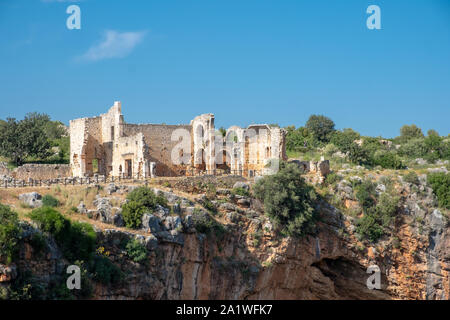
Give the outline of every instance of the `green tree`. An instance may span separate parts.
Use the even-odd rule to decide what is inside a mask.
[[[427,153],[428,152],[428,148],[424,140],[424,138],[413,138],[409,140],[407,140],[409,141],[403,144],[402,144],[398,151],[400,155],[412,158],[424,157]]]
[[[306,147],[311,147],[312,143],[312,137],[307,129],[303,127],[300,127],[296,129],[295,126],[289,126],[285,128],[287,132],[286,139],[286,149],[289,151],[299,151]]]
[[[411,139],[416,138],[423,138],[424,136],[422,130],[418,127],[416,125],[412,124],[413,125],[405,125],[401,127],[400,132],[400,137],[398,137],[400,142],[402,143],[406,142]]]
[[[46,158],[49,154],[50,143],[44,130],[44,126],[49,119],[47,115],[35,113],[28,113],[23,120],[17,121],[13,118],[8,118],[7,121],[2,124],[2,129],[0,132],[0,154],[11,159],[16,165],[21,165],[27,157]]]
[[[352,143],[349,147],[348,153],[348,157],[351,162],[360,165],[369,164],[369,155],[366,149],[365,149],[361,147],[357,144],[356,143]]]
[[[339,148],[340,151],[345,153],[349,151],[352,144],[356,140],[360,139],[360,134],[352,129],[348,128],[347,128],[340,131],[335,131],[331,136],[330,142],[332,143]]]
[[[298,166],[292,163],[288,164],[283,162],[280,166],[280,171],[273,175],[266,176],[258,181],[254,187],[254,193],[257,199],[263,201],[265,212],[273,223],[275,227],[279,228],[282,233],[289,236],[302,236],[312,231],[315,224],[316,214],[313,203],[316,199],[316,194],[311,186],[307,185],[301,176],[302,172]]]
[[[306,124],[306,128],[311,132],[315,139],[321,142],[329,142],[331,135],[335,130],[335,125],[333,121],[329,118],[325,116],[321,115],[311,115],[308,120]]]

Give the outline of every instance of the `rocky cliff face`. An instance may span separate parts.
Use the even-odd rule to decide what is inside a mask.
[[[358,246],[353,234],[342,235],[348,221],[331,206],[324,204],[321,208],[322,218],[317,234],[300,240],[275,237],[268,222],[262,222],[257,219],[243,219],[238,223],[229,223],[229,232],[222,238],[196,233],[183,233],[183,245],[171,243],[159,243],[151,253],[148,267],[122,259],[113,252],[113,257],[123,270],[129,270],[130,276],[125,283],[115,287],[96,286],[94,297],[98,299],[324,299],[449,299],[448,277],[449,245],[449,231],[443,227],[443,218],[436,212],[432,213],[430,237],[417,237],[407,222],[397,226],[399,243],[394,246],[362,248]],[[377,265],[381,271],[381,290],[369,290],[366,283],[369,276],[366,269],[371,265]],[[122,235],[116,232],[103,233],[103,241],[110,248]]]
[[[181,218],[182,226],[169,232],[159,232],[157,236],[144,232],[131,233],[111,225],[111,229],[98,229],[98,246],[104,247],[109,253],[108,258],[124,272],[125,278],[120,283],[104,285],[94,281],[93,299],[449,299],[450,230],[446,219],[439,210],[426,209],[427,196],[417,198],[410,190],[404,190],[403,209],[392,229],[394,236],[382,240],[373,245],[361,242],[355,232],[354,219],[343,214],[325,201],[319,203],[320,220],[315,233],[302,239],[284,238],[276,235],[270,223],[253,200],[251,206],[246,208],[236,205],[242,198],[233,204],[220,204],[219,208],[224,210],[217,218],[226,227],[222,232],[200,233],[190,226],[190,220],[185,216]],[[13,283],[19,270],[31,269],[40,281],[61,283],[67,262],[63,260],[57,247],[51,241],[48,253],[38,254],[30,243],[35,229],[27,226],[29,231],[22,240],[19,263],[0,269],[0,287]],[[120,245],[123,241],[135,237],[145,244],[149,254],[147,261],[140,263],[133,262]],[[377,265],[381,272],[381,289],[368,290],[367,280],[371,274],[367,273],[367,267]],[[162,225],[179,220],[167,216]],[[175,196],[174,201],[181,200]]]

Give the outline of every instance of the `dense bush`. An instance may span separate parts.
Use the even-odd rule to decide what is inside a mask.
[[[207,235],[215,234],[217,238],[221,239],[225,235],[226,231],[225,227],[208,214],[208,213],[195,209],[193,213],[193,218],[194,226],[197,232],[203,233]]]
[[[236,187],[238,188],[233,188],[231,191],[232,194],[234,195],[238,195],[248,197],[250,196],[250,192],[246,189],[241,187]]]
[[[391,169],[402,169],[405,167],[401,160],[392,152],[382,152],[384,153],[375,154],[375,155],[372,162],[373,165],[378,165],[382,167],[382,168]]]
[[[409,140],[405,143],[401,145],[398,151],[400,155],[410,158],[415,158],[424,157],[427,153],[428,148],[423,138],[414,138]]]
[[[286,150],[291,151],[300,151],[305,149],[305,147],[309,147],[313,145],[313,138],[309,131],[305,127],[300,127],[296,129],[295,126],[289,126],[285,128],[287,132],[286,139]]]
[[[386,194],[382,194],[376,206],[372,206],[364,208],[364,216],[358,221],[356,231],[362,236],[370,241],[375,242],[384,235],[386,229],[391,223],[394,218],[398,210],[399,198],[397,197],[392,197]]]
[[[405,125],[401,127],[400,132],[400,136],[396,138],[399,142],[403,143],[406,142],[411,139],[418,138],[423,138],[424,136],[422,130],[418,127],[416,125],[412,124],[413,125]]]
[[[357,144],[356,143],[352,143],[349,147],[348,153],[348,157],[351,162],[355,164],[361,165],[368,164],[369,160],[369,156],[368,152]]]
[[[428,174],[427,179],[429,185],[430,185],[438,199],[439,206],[443,208],[450,209],[450,173],[446,173],[440,172],[442,173],[432,173]]]
[[[60,204],[58,200],[59,199],[57,199],[50,195],[44,195],[42,199],[42,202],[43,206],[54,207],[60,206],[58,205]]]
[[[328,144],[327,144],[323,150],[323,154],[327,157],[331,158],[336,152],[341,151],[339,148],[332,143]]]
[[[122,215],[124,220],[127,227],[132,228],[138,228],[141,226],[143,214],[147,212],[150,213],[155,209],[157,205],[167,206],[167,201],[164,197],[160,195],[156,195],[153,190],[147,187],[139,187],[134,190],[128,194],[127,198],[128,202],[122,206]]]
[[[54,209],[49,207],[43,207],[41,208],[35,209],[30,213],[30,217],[34,222],[38,224],[40,229],[51,234],[54,238],[66,258],[70,261],[81,260],[88,261],[92,258],[92,254],[95,248],[96,239],[96,235],[91,225],[79,222],[71,222]]]
[[[8,299],[13,300],[41,300],[45,298],[45,292],[43,284],[41,282],[37,281],[30,270],[19,272],[17,277],[11,284],[9,295]]]
[[[370,241],[375,242],[384,235],[384,230],[378,219],[377,220],[376,211],[372,210],[365,213],[365,215],[358,221],[356,231],[359,234],[363,237],[370,240]]]
[[[335,131],[332,135],[330,141],[333,144],[337,147],[338,147],[340,151],[345,153],[349,151],[351,146],[354,141],[359,139],[361,134],[349,128],[341,131]]]
[[[338,174],[334,172],[333,172],[329,174],[328,174],[325,179],[326,184],[331,185],[333,185],[338,182],[342,180],[344,178]]]
[[[414,171],[409,171],[404,177],[403,175],[403,180],[406,182],[417,185],[419,184],[419,179],[417,175]]]
[[[18,217],[17,213],[11,210],[10,207],[0,204],[0,262],[10,263],[16,251],[17,247],[18,239],[20,235],[20,230]]]
[[[302,172],[298,166],[292,163],[291,164],[281,163],[279,172],[273,175],[266,176],[257,182],[254,187],[254,193],[256,197],[264,203],[265,212],[273,223],[283,234],[291,236],[302,236],[313,230],[316,214],[313,203],[316,199],[316,195],[313,188],[307,185],[301,175]]]
[[[144,245],[140,243],[137,239],[131,239],[126,245],[126,250],[129,257],[135,262],[140,263],[146,260],[147,258],[147,250]]]
[[[113,263],[105,256],[95,256],[91,264],[90,269],[93,275],[94,279],[106,285],[115,284],[119,282],[123,278],[123,274],[119,267],[118,267]]]
[[[356,191],[355,195],[357,199],[361,206],[365,209],[372,207],[375,203],[376,197],[375,188],[376,188],[375,184],[370,181],[363,181],[363,182],[355,187],[355,191]]]

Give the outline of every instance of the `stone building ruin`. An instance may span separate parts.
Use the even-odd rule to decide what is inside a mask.
[[[280,159],[286,160],[285,142],[286,130],[268,125],[251,125],[247,128],[231,127],[223,134],[214,128],[214,114],[203,114],[196,117],[188,124],[177,125],[155,124],[129,124],[125,122],[121,109],[121,102],[116,101],[108,112],[96,117],[70,120],[70,163],[72,175],[76,177],[92,176],[96,174],[108,176],[134,178],[142,178],[160,176],[183,176],[207,174],[234,174],[249,177],[270,173]]]

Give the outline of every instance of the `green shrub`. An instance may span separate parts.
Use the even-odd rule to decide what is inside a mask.
[[[40,229],[51,234],[54,238],[66,258],[70,261],[80,260],[89,261],[95,248],[96,235],[91,225],[79,222],[71,222],[54,209],[49,207],[44,207],[35,209],[30,213],[30,217],[34,222],[38,224]]]
[[[405,156],[409,158],[413,158],[424,157],[427,153],[428,148],[425,142],[424,138],[414,138],[412,139],[411,139],[407,142],[401,145],[401,146],[398,151],[400,155]]]
[[[376,207],[369,207],[364,210],[364,215],[357,223],[356,232],[365,238],[373,242],[375,242],[384,235],[386,229],[392,222],[398,210],[399,198],[397,197],[392,197],[386,194],[382,194]]]
[[[140,227],[142,222],[142,217],[144,213],[151,213],[155,209],[158,204],[167,208],[167,200],[161,195],[156,195],[153,190],[147,187],[139,187],[130,192],[127,197],[128,202],[122,206],[122,214],[126,227],[136,229]]]
[[[217,208],[215,204],[211,202],[212,201],[207,198],[202,201],[202,206],[210,212],[214,214],[218,213],[217,212]]]
[[[355,195],[361,206],[365,209],[369,208],[375,205],[375,201],[376,197],[375,188],[376,188],[375,184],[367,180],[365,181],[355,187],[355,191],[356,191]]]
[[[357,144],[353,143],[349,146],[348,151],[348,157],[351,162],[355,164],[361,165],[368,164],[369,162],[369,155],[366,149],[365,149],[361,147]]]
[[[289,152],[300,151],[304,151],[308,148],[314,144],[312,135],[307,129],[303,127],[295,128],[295,126],[289,126],[285,128],[287,132],[286,139],[286,150]]]
[[[307,185],[301,175],[302,171],[298,166],[292,163],[288,164],[282,162],[278,173],[260,179],[254,186],[254,193],[256,197],[264,203],[265,212],[276,227],[280,229],[281,233],[290,236],[302,236],[311,231],[315,224],[316,214],[313,203],[316,199],[316,195],[313,188]]]
[[[0,262],[5,262],[8,264],[11,262],[17,250],[17,245],[20,234],[20,230],[18,217],[17,213],[11,210],[10,207],[0,204]]]
[[[143,206],[136,202],[132,201],[130,201],[122,206],[122,214],[126,227],[136,229],[140,227],[142,223],[142,217],[144,213],[149,211],[149,209],[144,206]]]
[[[430,185],[438,199],[439,206],[443,208],[450,209],[450,173],[445,173],[442,172],[438,173],[432,173],[428,174],[427,179],[429,185]]]
[[[44,195],[42,199],[42,202],[43,206],[54,207],[60,206],[58,205],[60,204],[59,202],[56,198],[50,195]]]
[[[389,169],[402,169],[405,167],[401,160],[392,152],[385,152],[374,156],[373,163],[375,165],[379,165],[384,168]]]
[[[238,195],[242,196],[249,197],[250,195],[249,191],[247,189],[240,187],[236,187],[238,188],[233,188],[231,191],[232,194],[234,195]]]
[[[41,300],[45,298],[45,294],[44,285],[40,282],[36,280],[31,271],[25,271],[19,272],[17,277],[12,283],[10,288],[9,299],[12,300]]]
[[[327,157],[331,158],[333,155],[335,153],[341,150],[332,143],[329,144],[327,144],[323,150],[323,154]]]
[[[218,239],[222,239],[226,232],[226,230],[224,226],[218,222],[206,212],[203,212],[197,209],[194,209],[193,216],[193,220],[195,229],[199,232],[208,235],[215,234]]]
[[[401,127],[400,132],[400,136],[396,138],[399,142],[405,142],[415,138],[423,138],[424,136],[422,130],[418,127],[416,125],[412,124],[413,125],[405,125]]]
[[[342,180],[342,176],[341,176],[334,172],[331,173],[327,175],[325,180],[326,184],[331,185],[333,185],[338,182]]]
[[[403,175],[403,180],[406,182],[417,185],[419,184],[419,179],[417,175],[414,171],[409,171],[404,177]]]
[[[350,147],[354,142],[356,140],[360,139],[360,134],[351,129],[345,129],[341,131],[335,131],[331,137],[331,143],[337,147],[340,151],[345,153],[349,151]]]
[[[135,262],[140,263],[146,260],[147,258],[147,250],[144,245],[140,243],[137,239],[131,239],[126,245],[126,250],[129,257]]]
[[[91,270],[94,279],[106,285],[115,284],[119,282],[123,278],[123,274],[119,267],[118,267],[113,263],[105,256],[95,256],[91,264]]]
[[[384,235],[384,230],[377,218],[375,213],[366,212],[364,216],[358,221],[356,231],[357,233],[373,242],[375,242]]]

